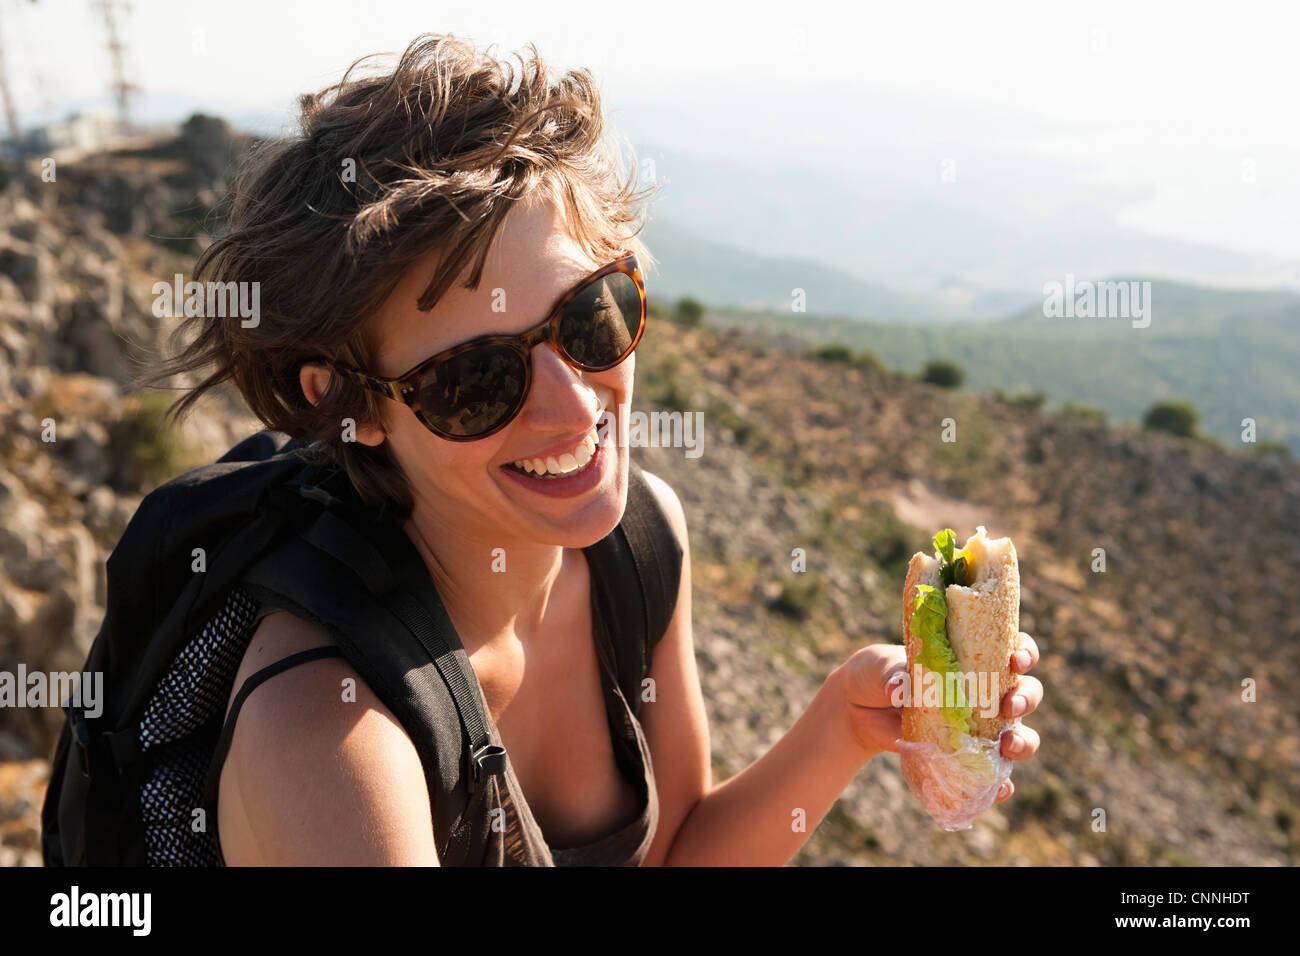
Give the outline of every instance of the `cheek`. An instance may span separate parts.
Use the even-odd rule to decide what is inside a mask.
[[[438,473],[442,468],[440,461],[444,454],[442,447],[451,444],[442,441],[428,431],[409,410],[403,409],[387,415],[385,423],[386,437],[390,450],[409,480],[427,486],[429,476]]]
[[[483,469],[500,450],[500,440],[494,436],[483,441],[467,442],[453,442],[440,438],[427,430],[414,415],[402,415],[392,425],[387,435],[393,446],[393,452],[409,478],[427,488],[450,488],[456,485],[458,475],[469,475],[473,481],[480,483]]]
[[[630,401],[634,384],[635,354],[614,368],[602,373],[595,379],[595,383],[611,395],[624,401]]]

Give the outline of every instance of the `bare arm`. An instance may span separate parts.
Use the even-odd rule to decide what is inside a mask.
[[[680,502],[667,484],[646,472],[647,479],[671,519],[684,549],[683,575],[673,619],[655,651],[651,672],[658,700],[642,703],[642,720],[653,757],[660,804],[660,826],[646,860],[647,865],[782,865],[794,856],[846,786],[876,750],[864,745],[852,724],[844,693],[845,678],[840,668],[833,672],[791,729],[759,760],[721,785],[712,786],[707,718],[695,663],[690,617],[691,593],[689,550],[685,519]]]
[[[297,665],[263,682],[247,697],[240,712],[221,777],[218,812],[222,852],[229,865],[438,865],[429,797],[418,753],[400,724],[344,659],[329,658]],[[326,632],[285,612],[265,617],[254,637],[235,682],[236,690],[249,673],[300,650],[332,643]],[[355,680],[355,701],[344,699],[344,680]]]
[[[851,729],[838,670],[831,674],[798,720],[768,752],[738,774],[713,789],[696,805],[675,838],[668,865],[735,865],[780,866],[789,861],[818,826],[830,807],[874,752],[861,746]]]

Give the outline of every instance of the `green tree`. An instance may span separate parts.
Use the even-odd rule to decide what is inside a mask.
[[[681,325],[692,326],[698,326],[701,322],[705,311],[703,304],[694,298],[689,296],[678,299],[674,312],[674,320]]]
[[[1183,437],[1195,437],[1197,430],[1198,414],[1194,406],[1185,401],[1162,401],[1152,405],[1143,418],[1143,427]]]
[[[953,362],[945,360],[932,360],[926,364],[920,375],[920,381],[945,388],[959,388],[964,381],[964,371],[960,366]]]
[[[882,373],[886,371],[886,366],[882,359],[874,351],[866,350],[854,353],[852,360],[852,364],[861,369],[875,373]]]
[[[849,363],[852,358],[851,350],[843,344],[834,343],[813,347],[810,351],[811,357],[821,361]]]

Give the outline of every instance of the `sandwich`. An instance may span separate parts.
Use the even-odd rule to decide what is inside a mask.
[[[928,813],[946,830],[968,829],[991,806],[1001,785],[1010,777],[1012,762],[1001,754],[1001,735],[1020,724],[1020,719],[1001,716],[1001,699],[1017,680],[1009,666],[1019,641],[1019,576],[1016,552],[1010,538],[989,539],[982,525],[958,552],[954,532],[948,528],[934,536],[935,556],[916,553],[910,561],[904,587],[903,627],[907,656],[907,670],[903,685],[901,768],[909,787]]]

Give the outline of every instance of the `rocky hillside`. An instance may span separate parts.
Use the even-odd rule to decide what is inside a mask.
[[[1294,603],[1300,547],[1292,529],[1300,528],[1300,468],[1285,458],[1232,455],[1207,444],[1145,432],[1119,430],[910,382],[885,372],[813,360],[710,331],[674,329],[671,335],[650,336],[637,368],[642,400],[707,411],[709,446],[694,462],[668,449],[648,449],[644,461],[678,490],[690,520],[695,580],[695,629],[719,775],[735,772],[761,753],[797,715],[827,671],[862,643],[901,640],[901,583],[908,558],[945,525],[968,535],[978,523],[1016,540],[1022,575],[1022,628],[1035,636],[1044,655],[1035,672],[1046,688],[1045,703],[1028,721],[1043,737],[1039,756],[1016,770],[1017,793],[965,834],[946,834],[929,823],[902,784],[894,756],[871,762],[798,858],[801,863],[1259,864],[1295,862],[1300,794],[1300,727],[1285,684],[1300,668],[1300,613]],[[791,551],[806,550],[808,572],[791,572]],[[941,422],[954,418],[957,442],[941,441]],[[1106,832],[1092,830],[1096,807],[1106,810]],[[1105,573],[1092,571],[1096,548],[1106,551]],[[1242,700],[1245,680],[1254,681],[1255,701]]]
[[[639,449],[640,462],[672,483],[687,509],[694,567],[695,635],[719,781],[756,758],[788,728],[830,669],[863,643],[901,640],[901,583],[907,559],[940,527],[1013,535],[1022,562],[1022,626],[1039,641],[1046,701],[1029,722],[1043,737],[1039,756],[1016,769],[1016,797],[985,815],[971,832],[946,834],[925,817],[901,780],[895,756],[876,758],[863,770],[795,861],[801,864],[997,863],[1068,864],[1287,864],[1296,862],[1300,805],[1300,722],[1285,695],[1285,679],[1300,672],[1300,616],[1291,600],[1300,582],[1300,467],[1282,458],[1235,456],[1210,445],[1103,425],[922,385],[866,365],[814,358],[738,331],[676,326],[658,315],[637,353],[638,408],[705,412],[705,453],[690,460],[678,448]],[[178,140],[130,154],[92,157],[60,169],[54,184],[12,172],[0,193],[0,598],[0,670],[77,668],[103,614],[103,561],[143,493],[173,473],[214,457],[257,426],[234,401],[211,404],[177,436],[156,427],[168,395],[133,396],[123,389],[135,361],[168,330],[150,312],[152,282],[189,268],[208,228],[218,228],[227,161],[247,145],[215,123],[196,120]],[[36,816],[59,712],[0,709],[0,865],[39,862]],[[794,548],[806,551],[807,571],[790,570]],[[956,442],[940,440],[945,418],[956,421]],[[1092,571],[1096,548],[1105,549],[1106,572]],[[1093,830],[1096,807],[1106,810],[1106,832]],[[41,440],[52,419],[57,441]],[[1242,700],[1248,678],[1256,699]]]

